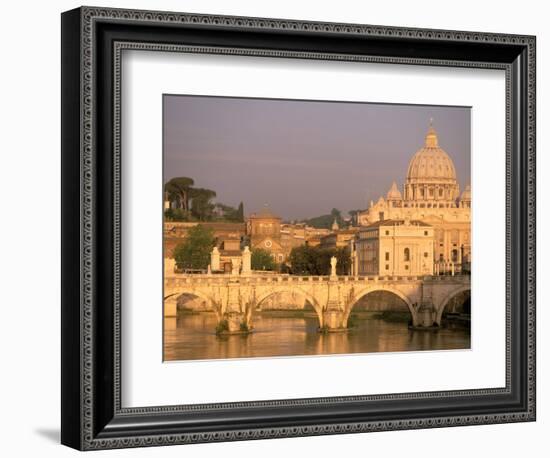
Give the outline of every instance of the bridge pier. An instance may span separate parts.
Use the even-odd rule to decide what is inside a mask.
[[[222,317],[217,326],[216,331],[217,335],[245,335],[250,333],[251,329],[250,320],[246,313],[236,312],[226,312]]]
[[[432,327],[435,319],[435,311],[432,305],[422,304],[419,308],[417,312],[417,325],[423,327]]]
[[[243,288],[239,280],[231,280],[227,286],[227,302],[221,308],[221,318],[216,329],[216,333],[220,335],[244,335],[250,333],[252,328],[251,323],[251,317],[252,311],[255,307],[255,299],[251,293],[246,294],[246,288]]]
[[[320,328],[319,328],[321,332],[343,332],[347,331],[347,323],[345,323],[345,316],[344,312],[340,310],[329,309],[322,312],[322,319],[320,323]]]
[[[437,312],[435,307],[432,303],[426,302],[418,306],[418,307],[413,315],[413,319],[412,328],[422,330],[437,329],[440,323],[437,322]]]
[[[164,299],[164,317],[176,317],[177,315],[177,296],[175,295],[168,298]]]
[[[339,282],[336,273],[336,267],[337,261],[334,255],[331,259],[331,274],[329,278],[326,300],[326,306],[323,308],[319,317],[320,323],[320,332],[343,332],[347,331],[347,317],[345,311],[345,306],[343,302],[342,292],[339,287]]]

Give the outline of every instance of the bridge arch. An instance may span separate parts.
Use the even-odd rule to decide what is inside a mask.
[[[179,290],[172,292],[164,297],[164,301],[171,299],[177,302],[181,296],[185,295],[194,296],[204,301],[208,304],[208,308],[215,312],[219,320],[220,316],[220,312],[221,312],[212,297],[205,293],[201,291],[191,288]]]
[[[440,303],[437,309],[437,313],[436,320],[437,323],[441,323],[442,316],[445,309],[452,299],[458,295],[465,292],[471,292],[471,285],[463,285],[447,294]]]
[[[269,288],[268,290],[257,293],[255,302],[256,304],[254,312],[256,312],[256,308],[266,299],[274,294],[287,293],[289,294],[296,293],[305,297],[305,298],[311,305],[315,311],[321,324],[322,320],[322,307],[320,307],[318,301],[312,295],[305,291],[301,288],[294,286],[291,288],[286,286],[281,288]]]
[[[364,297],[372,293],[379,292],[386,292],[394,295],[400,298],[406,305],[411,315],[412,320],[414,325],[416,322],[416,311],[414,306],[409,297],[404,293],[396,288],[388,287],[373,286],[364,289],[355,294],[349,302],[349,304],[345,312],[344,320],[344,324],[347,324],[350,315],[353,309],[360,300]]]

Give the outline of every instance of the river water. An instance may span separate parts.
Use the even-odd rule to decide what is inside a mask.
[[[354,327],[347,332],[322,334],[317,331],[318,325],[317,319],[313,314],[276,312],[258,313],[254,318],[254,332],[246,336],[237,335],[220,337],[215,335],[216,319],[214,313],[204,312],[179,314],[177,318],[166,318],[165,323],[164,360],[192,360],[259,357],[338,354],[431,350],[470,349],[470,327],[458,326],[447,326],[435,331],[410,330],[406,321],[388,321],[370,314],[354,318]]]

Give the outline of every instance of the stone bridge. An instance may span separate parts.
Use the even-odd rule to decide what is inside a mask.
[[[295,293],[303,295],[314,308],[318,318],[320,330],[332,332],[347,330],[348,319],[355,304],[362,298],[372,292],[385,291],[396,295],[405,302],[410,312],[413,326],[418,327],[429,327],[440,324],[444,309],[453,298],[462,293],[470,290],[470,276],[462,275],[393,277],[323,276],[268,275],[251,273],[247,275],[215,274],[169,274],[164,277],[164,317],[177,316],[177,299],[184,294],[197,296],[217,315],[218,323],[226,333],[245,333],[252,329],[254,314],[259,304],[269,296],[279,293]]]

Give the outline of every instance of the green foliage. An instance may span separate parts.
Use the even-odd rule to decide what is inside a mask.
[[[352,209],[354,210],[349,210],[348,213],[351,217],[354,225],[358,225],[358,214],[364,211],[365,210],[357,209]]]
[[[212,190],[200,188],[191,188],[189,191],[189,195],[191,199],[191,213],[193,217],[200,221],[211,221],[213,218],[215,205],[211,202],[214,197],[216,197],[216,192]]]
[[[218,218],[225,221],[238,222],[244,222],[244,216],[243,211],[242,202],[241,202],[238,209],[221,203],[216,203],[215,208]]]
[[[326,229],[330,229],[332,225],[333,221],[331,215],[320,215],[322,216],[315,217],[304,221],[306,224],[315,228]]]
[[[291,269],[289,265],[285,263],[281,263],[279,267],[279,272],[283,274],[289,274],[291,273]]]
[[[211,221],[216,219],[216,213],[222,221],[244,222],[244,207],[242,201],[237,208],[219,203],[213,203],[212,201],[216,196],[216,192],[210,189],[193,187],[194,183],[194,179],[187,177],[174,177],[165,184],[165,194],[170,203],[170,208],[165,211],[165,216],[168,221]]]
[[[337,258],[337,262],[336,271],[338,275],[348,275],[351,270],[351,256],[349,248],[347,246],[345,247],[336,248],[333,252],[334,256]]]
[[[242,222],[244,222],[244,206],[242,201],[241,201],[238,207],[237,212],[237,221]]]
[[[315,248],[307,245],[292,248],[289,258],[292,273],[296,275],[318,275]]]
[[[313,227],[318,228],[331,229],[335,219],[339,226],[342,227],[344,223],[340,210],[333,208],[330,214],[323,215],[308,219],[303,222]]]
[[[166,221],[175,221],[174,216],[174,209],[170,208],[164,210],[164,217]]]
[[[275,261],[269,251],[260,248],[252,249],[251,256],[251,266],[252,270],[260,270],[271,271],[275,270],[277,266]]]
[[[210,261],[210,255],[215,242],[212,229],[207,229],[200,225],[198,225],[189,229],[185,240],[174,249],[174,256],[176,263],[178,269],[206,269]]]
[[[336,270],[338,275],[348,275],[351,264],[349,249],[346,247],[329,249],[304,245],[302,246],[293,248],[288,259],[291,265],[291,270],[294,275],[329,275],[331,270],[330,260],[333,255],[337,258]]]
[[[165,185],[165,192],[167,195],[168,199],[175,208],[183,209],[185,211],[189,211],[189,191],[191,187],[194,183],[194,179],[187,177],[175,177],[168,181]]]
[[[188,212],[180,208],[176,208],[174,209],[170,208],[165,210],[165,219],[168,221],[182,222],[183,221],[190,221],[190,216]]]

